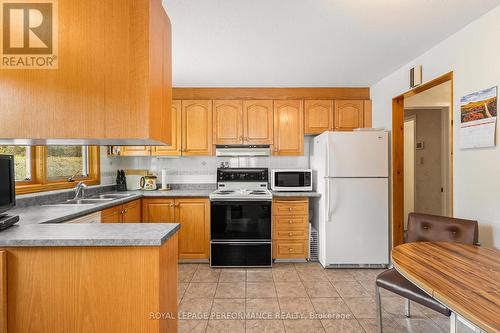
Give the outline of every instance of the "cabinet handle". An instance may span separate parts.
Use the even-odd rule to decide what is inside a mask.
[[[293,252],[293,248],[289,248],[289,252]]]
[[[174,203],[170,203],[170,207],[174,207],[176,205]]]
[[[292,236],[294,234],[291,232],[289,232],[289,236]]]
[[[288,223],[291,224],[292,224],[292,220],[288,220]]]
[[[290,206],[288,209],[291,213],[292,209]]]

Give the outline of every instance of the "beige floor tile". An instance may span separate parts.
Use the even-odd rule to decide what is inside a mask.
[[[340,297],[340,296],[330,282],[326,281],[304,281],[303,284],[309,297]]]
[[[278,295],[278,297],[307,297],[307,294],[302,282],[275,282],[276,291]]]
[[[208,320],[179,320],[178,323],[178,332],[181,333],[203,333],[206,331],[207,323],[208,325]]]
[[[268,269],[254,270],[250,270],[250,269],[246,271],[246,280],[249,282],[273,282],[273,278],[272,271]]]
[[[386,333],[400,333],[405,332],[404,327],[396,323],[390,318],[384,318],[382,323],[383,325],[383,332]],[[358,319],[358,321],[367,333],[379,333],[377,321],[376,319]]]
[[[386,269],[354,269],[350,272],[352,276],[353,275],[356,280],[370,280],[375,281],[376,277],[382,272]]]
[[[333,282],[338,281],[351,281],[355,280],[353,275],[346,269],[325,269],[324,272],[326,276],[329,280]]]
[[[319,320],[284,320],[283,323],[285,327],[285,331],[288,333],[303,333],[308,332],[306,333],[317,332],[325,332],[321,323]]]
[[[196,271],[194,270],[182,270],[184,271],[179,270],[178,273],[178,281],[184,283],[190,283]]]
[[[210,320],[208,324],[206,332],[209,333],[240,333],[238,332],[245,333],[245,320]]]
[[[178,270],[180,271],[184,270],[185,271],[189,270],[196,271],[198,268],[199,264],[183,263],[182,263],[178,265]]]
[[[292,298],[287,297],[278,299],[281,313],[290,314],[290,315],[295,314],[300,314],[300,319],[315,319],[311,318],[311,314],[314,314],[315,312],[314,308],[309,298],[305,297],[299,298]]]
[[[179,282],[177,286],[177,290],[178,300],[182,299],[189,284],[190,283],[185,283]]]
[[[273,279],[275,282],[296,281],[301,281],[299,276],[296,270],[294,269],[275,270],[273,269],[272,271]]]
[[[194,275],[191,281],[192,282],[218,282],[220,276],[220,272],[218,271],[214,271],[206,269],[201,269],[203,270],[197,270]]]
[[[244,270],[223,269],[222,269],[219,279],[219,282],[244,282],[246,279],[246,271]]]
[[[247,282],[247,292],[246,297],[249,298],[276,298],[277,296],[275,286],[273,282]]]
[[[404,329],[400,332],[423,333],[444,333],[441,329],[430,320],[426,319],[408,319],[394,318],[394,322],[399,326]]]
[[[184,298],[212,298],[215,296],[215,292],[217,287],[217,283],[203,283],[194,282],[190,283],[184,295]]]
[[[320,320],[326,332],[337,333],[366,333],[362,327],[356,319],[352,318],[353,319],[342,319]]]
[[[300,269],[302,270],[297,270],[297,272],[301,281],[328,281],[327,277],[324,272],[323,270],[316,269],[306,270]]]
[[[372,280],[358,280],[358,281],[369,294],[373,297],[375,297],[375,282]],[[380,288],[380,293],[382,297],[393,297],[397,295],[383,288]]]
[[[295,270],[295,264],[293,263],[274,263],[272,267],[272,270]]]
[[[332,282],[333,285],[340,295],[340,296],[345,297],[373,297],[373,295],[369,294],[358,281],[335,281],[337,282]]]
[[[219,299],[215,298],[213,301],[210,320],[234,320],[239,319],[243,320],[245,313],[245,298],[237,299],[232,299],[228,298],[224,299]]]
[[[215,298],[245,298],[246,296],[246,286],[245,282],[219,282],[218,286],[216,291]]]
[[[323,270],[323,268],[319,262],[302,262],[300,263],[294,263],[295,268],[298,270],[309,270],[314,269]]]
[[[285,332],[284,326],[282,320],[246,320],[246,333],[281,333]]]
[[[356,297],[352,298],[343,298],[349,308],[356,318],[361,318],[372,319],[376,318],[376,305],[374,299],[370,297]]]
[[[346,304],[343,299],[339,298],[311,298],[311,302],[313,305],[316,313],[321,314],[326,318],[346,318],[348,319],[353,318],[351,312]]]
[[[201,263],[203,264],[198,264],[198,270],[207,270],[216,271],[220,272],[222,270],[219,268],[211,268],[209,264],[207,263]]]
[[[209,319],[213,300],[212,298],[184,298],[181,302],[178,309],[179,313],[179,318],[188,320],[192,319],[201,320],[205,320]]]
[[[280,318],[275,316],[278,314],[279,316],[280,308],[277,298],[258,298],[252,299],[246,298],[246,312],[249,318],[262,318],[260,317],[255,317],[259,315],[263,315],[266,319],[274,317],[275,318]]]

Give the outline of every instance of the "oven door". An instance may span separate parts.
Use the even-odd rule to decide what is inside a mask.
[[[311,178],[312,172],[308,170],[307,171],[299,170],[277,170],[272,172],[272,189],[276,191],[312,191],[312,182]]]
[[[271,239],[271,201],[213,201],[211,204],[211,240],[235,240],[258,241]]]

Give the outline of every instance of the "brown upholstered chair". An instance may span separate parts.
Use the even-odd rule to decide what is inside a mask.
[[[408,217],[408,225],[407,242],[420,242],[424,241],[435,242],[454,242],[468,244],[478,244],[478,225],[477,221],[438,216],[425,214],[410,213]],[[379,288],[383,288],[406,298],[406,316],[410,318],[410,300],[434,310],[447,316],[451,314],[450,310],[413,284],[393,268],[380,273],[376,280],[376,291],[377,315],[379,332],[382,332],[382,313],[380,292]]]

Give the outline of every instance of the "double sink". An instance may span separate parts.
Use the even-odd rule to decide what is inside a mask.
[[[88,198],[84,198],[72,199],[61,202],[50,204],[48,206],[71,205],[91,205],[102,204],[114,201],[119,199],[123,199],[135,195],[133,194],[124,194],[126,193],[120,194],[115,193],[111,194],[104,194],[93,197]]]

